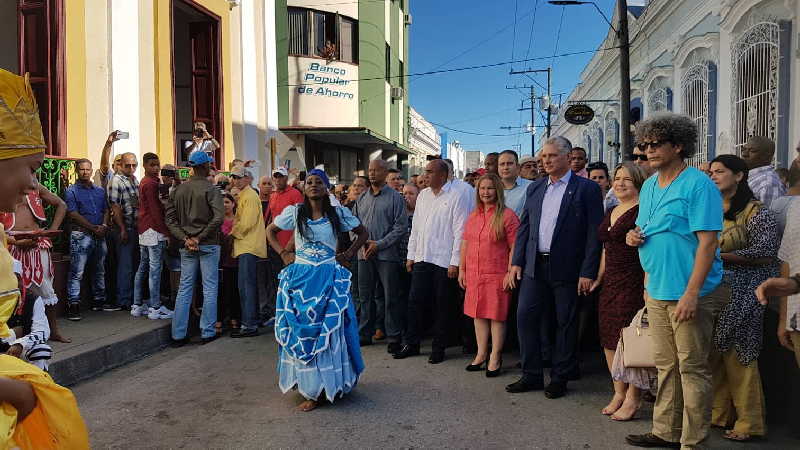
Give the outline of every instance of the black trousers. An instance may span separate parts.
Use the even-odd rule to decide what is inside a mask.
[[[555,341],[552,348],[552,359],[551,382],[566,382],[568,374],[577,370],[578,302],[577,281],[552,281],[549,276],[550,272],[549,259],[540,257],[537,261],[536,271],[537,279],[524,276],[521,284],[517,317],[517,323],[522,360],[523,378],[534,383],[543,381],[541,324],[543,316],[551,309],[555,314]]]
[[[408,345],[419,345],[424,328],[425,319],[424,314],[426,304],[432,305],[435,318],[433,330],[433,340],[432,347],[433,351],[444,351],[447,346],[448,331],[452,329],[453,324],[458,324],[462,315],[458,314],[453,280],[449,279],[447,275],[447,269],[426,262],[417,262],[413,266],[410,292],[408,302],[407,324],[403,338],[403,342]]]

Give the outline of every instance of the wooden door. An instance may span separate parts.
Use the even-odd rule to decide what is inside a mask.
[[[18,20],[19,59],[20,74],[29,73],[32,90],[38,104],[44,137],[48,147],[47,154],[60,155],[61,142],[63,141],[63,126],[60,96],[60,82],[59,51],[61,47],[60,32],[60,23],[61,5],[60,0],[18,0],[17,6]]]
[[[222,143],[219,116],[218,71],[217,49],[216,22],[196,22],[190,24],[191,68],[192,108],[193,122],[201,122],[205,123],[210,134]],[[214,154],[215,161],[222,161],[221,149]]]

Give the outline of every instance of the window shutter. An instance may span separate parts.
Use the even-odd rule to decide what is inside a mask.
[[[216,88],[217,84],[216,40],[215,31],[215,24],[211,22],[196,22],[190,24],[191,56],[192,54],[191,69],[192,104],[193,122],[201,122],[205,123],[210,134],[220,140],[220,126],[218,122],[218,107],[219,101]],[[220,161],[221,155],[219,149],[215,155],[215,161]]]

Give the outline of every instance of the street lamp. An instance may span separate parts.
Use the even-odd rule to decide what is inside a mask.
[[[629,39],[627,9],[627,0],[617,0],[617,4],[619,20],[618,28],[615,28],[611,22],[594,2],[590,1],[564,0],[552,0],[547,3],[562,6],[570,6],[590,4],[594,7],[615,32],[619,40],[620,58],[620,131],[620,146],[625,158],[632,150],[630,130],[630,66],[629,55],[630,50]]]

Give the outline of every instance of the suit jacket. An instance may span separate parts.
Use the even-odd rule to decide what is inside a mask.
[[[550,279],[554,281],[577,281],[580,276],[596,280],[602,248],[597,238],[597,230],[604,216],[602,194],[599,185],[593,181],[574,175],[570,177],[562,199],[550,248]],[[542,206],[549,177],[537,180],[529,186],[517,236],[512,263],[523,268],[524,274],[532,278],[536,278],[535,271],[539,240],[539,229]]]

